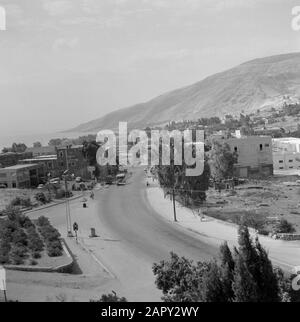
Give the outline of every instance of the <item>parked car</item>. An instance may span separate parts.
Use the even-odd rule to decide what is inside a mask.
[[[0,189],[6,189],[8,187],[4,184],[0,184]]]

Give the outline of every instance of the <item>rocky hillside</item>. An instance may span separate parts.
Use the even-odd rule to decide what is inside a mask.
[[[281,107],[284,102],[290,102],[299,101],[300,95],[300,53],[294,53],[252,60],[224,72],[216,74],[194,84],[162,95],[147,102],[116,111],[96,120],[83,124],[72,130],[82,132],[95,132],[102,128],[113,129],[117,128],[119,121],[127,121],[130,127],[142,128],[148,125],[156,125],[165,123],[171,120],[196,119],[201,117],[218,116],[222,117],[226,114],[231,114],[235,115],[241,112],[250,113],[259,109],[263,110],[272,107]]]

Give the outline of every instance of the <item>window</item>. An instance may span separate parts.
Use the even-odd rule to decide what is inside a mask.
[[[236,147],[234,147],[234,151],[237,152],[238,150],[238,148]]]
[[[284,168],[283,167],[279,167],[279,169],[283,170]]]
[[[62,150],[59,154],[61,158],[65,155],[63,153]]]
[[[290,168],[289,166],[289,169],[293,169],[292,165]]]
[[[292,163],[293,161],[294,160],[289,160],[289,163]]]
[[[260,151],[264,150],[263,149],[263,145],[261,143],[260,145]]]
[[[283,163],[283,160],[279,160],[279,163]]]
[[[60,165],[62,167],[64,167],[64,162],[61,162]]]
[[[267,148],[271,146],[269,144],[265,144],[265,148],[266,146]]]

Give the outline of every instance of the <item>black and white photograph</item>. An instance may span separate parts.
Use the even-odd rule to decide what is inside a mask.
[[[97,312],[97,319],[178,318],[200,318],[202,303],[300,302],[300,0],[0,0],[0,304],[3,308],[10,302],[72,302],[84,302]]]

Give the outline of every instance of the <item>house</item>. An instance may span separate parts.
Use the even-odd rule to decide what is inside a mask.
[[[15,165],[10,167],[2,168],[0,170],[0,185],[4,185],[8,188],[29,188],[38,186],[42,182],[45,175],[43,165],[39,164],[23,164]]]
[[[253,177],[264,177],[273,175],[273,165],[272,142],[272,138],[268,136],[248,136],[250,137],[231,138],[224,141],[230,146],[232,152],[236,152],[238,157],[235,166],[235,176],[244,178]]]

